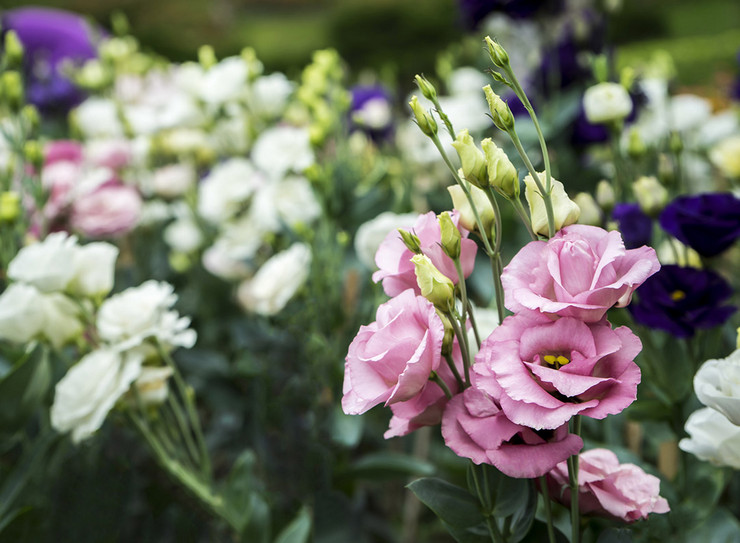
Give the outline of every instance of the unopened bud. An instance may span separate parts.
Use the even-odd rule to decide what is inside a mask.
[[[4,48],[4,57],[7,67],[12,68],[20,68],[22,64],[24,52],[23,46],[14,30],[9,30],[5,33]]]
[[[466,128],[457,133],[457,139],[451,143],[458,153],[461,163],[461,168],[464,178],[474,185],[480,188],[488,186],[487,162],[484,154],[476,145],[473,139]]]
[[[510,86],[510,82],[502,75],[498,72],[491,70],[489,73],[494,80],[500,83],[502,83],[508,86]]]
[[[682,139],[678,131],[672,131],[670,135],[669,144],[670,151],[674,154],[678,155],[682,152],[684,147]]]
[[[444,335],[441,354],[444,356],[451,354],[454,343],[454,329],[449,319],[446,314],[438,309],[435,309],[437,315],[443,323],[444,327]]]
[[[1,193],[0,194],[0,222],[12,222],[20,215],[20,194],[14,191],[6,191]]]
[[[620,83],[625,89],[630,90],[635,82],[636,77],[636,73],[634,68],[630,66],[626,66],[621,70],[620,75]]]
[[[578,224],[582,224],[594,226],[600,226],[602,222],[602,214],[600,208],[590,193],[580,192],[574,197],[573,201],[577,204],[580,209],[580,215],[578,220]]]
[[[199,62],[203,68],[207,70],[209,69],[218,63],[215,53],[214,48],[210,45],[205,44],[201,46],[198,50],[198,58]]]
[[[117,11],[112,14],[111,19],[111,25],[114,32],[118,36],[124,36],[128,34],[130,30],[129,22],[127,16],[121,11]]]
[[[608,75],[609,73],[607,56],[603,55],[598,55],[592,58],[592,72],[595,80],[599,83],[603,83],[608,81]]]
[[[509,55],[502,46],[488,36],[486,36],[484,40],[487,46],[490,58],[494,65],[503,68],[509,65]]]
[[[671,185],[675,180],[675,173],[672,161],[668,155],[664,153],[660,153],[658,157],[658,176],[661,182],[666,185]]]
[[[411,260],[415,266],[415,273],[417,278],[417,282],[423,296],[443,312],[449,312],[454,303],[454,285],[452,281],[438,270],[427,256],[416,254]]]
[[[490,184],[500,193],[508,198],[518,198],[520,191],[518,174],[516,169],[509,159],[505,152],[494,143],[490,138],[486,138],[481,143],[486,159],[488,180]]]
[[[41,166],[44,160],[42,148],[39,142],[35,140],[28,140],[24,143],[23,152],[25,160],[30,163],[38,170]]]
[[[459,212],[459,225],[472,232],[478,230],[480,234],[492,239],[492,230],[495,220],[495,213],[491,203],[486,194],[480,189],[474,186],[469,187],[470,195],[481,222],[483,228],[486,232],[480,233],[473,209],[463,189],[458,185],[453,185],[448,187],[448,191],[452,199],[454,208]]]
[[[596,200],[600,207],[608,214],[614,206],[616,202],[616,197],[614,188],[610,182],[604,179],[597,184],[596,193]]]
[[[514,117],[509,107],[492,89],[490,85],[487,85],[483,88],[485,95],[494,124],[501,130],[507,132],[514,129]]]
[[[423,76],[416,74],[415,79],[417,84],[424,97],[432,101],[436,100],[437,94],[434,85],[430,82]]]
[[[441,233],[441,245],[444,253],[452,259],[456,260],[459,258],[461,250],[461,234],[459,230],[452,220],[449,212],[443,212],[438,217]]]
[[[656,177],[650,176],[643,176],[633,183],[633,191],[638,203],[645,214],[655,217],[659,214],[668,202],[669,196],[667,189],[660,183]]]
[[[40,119],[38,111],[35,106],[31,104],[27,104],[22,107],[20,114],[21,118],[26,125],[29,132],[33,132],[38,129],[40,123]]]
[[[399,228],[398,231],[403,241],[406,246],[412,253],[417,254],[421,254],[420,242],[419,238],[415,235],[409,232]]]
[[[623,86],[617,83],[607,82],[603,82],[587,89],[584,94],[583,99],[583,106],[585,115],[588,121],[593,124],[603,124],[610,123],[622,120],[630,114],[633,108],[632,100],[627,91]]]
[[[251,47],[247,47],[241,50],[240,56],[247,66],[248,68],[249,79],[254,80],[263,73],[264,67],[262,63],[257,57],[255,50]]]
[[[551,190],[550,195],[552,207],[555,231],[578,221],[580,210],[577,204],[568,197],[563,184],[555,179],[551,179]],[[531,174],[525,177],[525,195],[529,205],[532,229],[537,234],[548,235],[549,228],[546,208],[544,198]],[[538,176],[543,186],[546,178],[544,172],[539,172]]]
[[[433,137],[437,133],[438,129],[437,124],[431,113],[425,111],[420,105],[416,96],[413,96],[409,103],[417,123],[422,132],[429,137]]]
[[[20,72],[13,70],[9,70],[0,74],[0,98],[13,110],[17,110],[22,106],[24,99],[24,95],[22,79]]]
[[[638,130],[632,129],[629,134],[627,149],[629,156],[635,159],[640,158],[645,155],[646,147],[644,143]]]

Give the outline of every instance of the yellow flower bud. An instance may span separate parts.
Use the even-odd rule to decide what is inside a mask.
[[[478,148],[466,128],[465,129],[458,132],[456,140],[452,144],[460,157],[463,176],[467,181],[480,188],[488,186],[487,164],[486,157],[482,151]]]
[[[437,132],[437,124],[432,115],[424,110],[418,102],[418,98],[414,95],[409,103],[417,123],[422,132],[429,137],[433,137]]]
[[[576,204],[581,210],[578,222],[581,224],[596,226],[601,226],[602,214],[600,208],[590,193],[580,192],[573,199]]]
[[[555,229],[557,231],[563,227],[577,222],[580,212],[578,205],[569,198],[562,183],[551,178],[551,196]],[[533,232],[548,236],[548,220],[544,200],[532,176],[528,175],[524,178],[525,188],[525,195],[529,204]],[[544,172],[539,172],[539,177],[542,185],[545,185],[546,177]]]
[[[632,129],[629,134],[627,149],[629,156],[633,158],[639,158],[645,155],[646,149],[645,143],[643,141],[638,130]]]
[[[415,272],[422,296],[423,296],[443,312],[449,312],[454,302],[454,285],[452,281],[438,270],[426,255],[415,255],[411,260],[415,266]]]
[[[710,160],[719,170],[723,175],[731,179],[740,178],[740,135],[734,135],[721,141],[712,148],[709,153]]]
[[[614,189],[611,183],[604,179],[597,184],[596,193],[596,200],[601,208],[608,212],[613,208],[616,202],[616,198]]]
[[[487,162],[487,171],[489,183],[499,192],[508,198],[515,198],[519,196],[520,191],[518,174],[516,169],[509,159],[505,152],[494,143],[489,137],[482,141],[482,146]]]
[[[438,216],[438,220],[441,231],[441,246],[446,255],[455,260],[459,258],[461,250],[461,233],[453,221],[449,213],[445,211]]]
[[[4,46],[4,59],[8,67],[13,68],[20,68],[22,64],[24,52],[23,46],[14,30],[8,30],[5,35]]]
[[[453,202],[453,206],[459,213],[459,225],[470,231],[477,231],[478,228],[474,213],[469,201],[462,188],[458,185],[452,185],[447,188]],[[485,193],[480,189],[471,185],[469,188],[473,204],[481,220],[486,235],[490,238],[491,230],[495,220],[495,214],[491,203]]]
[[[214,48],[210,45],[201,45],[198,51],[198,58],[199,62],[204,69],[209,69],[213,66],[218,63],[215,53]]]
[[[20,215],[20,195],[14,191],[8,191],[0,193],[0,221],[5,222],[12,222]]]
[[[514,128],[514,117],[509,107],[492,89],[490,85],[487,85],[483,88],[485,95],[494,124],[501,130],[508,132]]]
[[[4,101],[12,110],[17,110],[22,106],[24,99],[24,92],[21,74],[17,71],[13,70],[9,70],[0,74],[0,101]]]
[[[656,177],[650,176],[643,176],[633,183],[633,191],[636,199],[641,208],[646,214],[654,217],[658,215],[668,202],[669,196],[667,189],[660,183]]]

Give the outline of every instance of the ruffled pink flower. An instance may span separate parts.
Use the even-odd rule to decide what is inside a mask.
[[[580,454],[579,465],[579,509],[584,514],[593,514],[630,522],[646,518],[651,513],[665,513],[670,510],[668,502],[659,495],[661,481],[656,477],[646,473],[634,464],[620,464],[615,453],[605,449],[593,449]],[[550,496],[566,505],[570,503],[570,494],[567,463],[562,461],[547,476]]]
[[[620,412],[635,400],[637,386],[640,381],[640,370],[633,360],[642,348],[640,340],[625,326],[613,330],[606,320],[596,323],[585,323],[577,319],[566,317],[552,321],[543,316],[521,314],[509,317],[484,341],[476,358],[476,367],[483,367],[494,376],[497,384],[501,389],[500,404],[510,421],[537,429],[556,429],[578,413],[598,420]]]
[[[375,256],[375,261],[379,269],[373,275],[373,281],[378,282],[382,280],[384,291],[389,296],[395,296],[407,289],[413,289],[416,294],[420,294],[415,273],[415,267],[411,260],[414,255],[405,245],[399,233],[394,230],[389,233],[381,244]],[[429,257],[437,269],[457,284],[458,277],[453,260],[445,255],[441,246],[441,231],[436,215],[432,211],[418,217],[414,225],[409,231],[418,237],[423,254]],[[458,211],[452,211],[451,218],[463,236],[461,247],[461,263],[464,276],[468,277],[473,271],[477,246],[473,240],[467,239],[468,231],[458,225],[459,215]]]
[[[639,248],[626,250],[619,231],[608,232],[598,227],[582,225],[571,225],[561,230],[548,241],[533,241],[524,246],[503,271],[502,278],[506,307],[516,313],[526,310],[533,310],[555,317],[572,317],[589,322],[600,321],[611,306],[623,307],[628,304],[635,289],[661,268],[653,248],[644,246]]]
[[[558,463],[581,450],[583,443],[579,436],[568,433],[567,423],[554,430],[537,431],[511,421],[501,409],[496,399],[478,386],[480,381],[491,379],[473,374],[473,386],[452,398],[447,405],[442,422],[442,432],[446,445],[459,456],[469,458],[476,464],[484,463],[493,465],[508,476],[519,478],[533,478],[541,476],[553,469]]]
[[[346,360],[343,389],[342,407],[346,414],[360,414],[381,403],[388,405],[409,400],[420,394],[428,382],[431,372],[437,370],[440,365],[442,344],[444,337],[444,326],[431,303],[409,289],[378,307],[376,321],[367,326],[362,326],[349,348]]]
[[[115,182],[108,182],[90,192],[80,196],[73,202],[70,219],[70,227],[88,237],[97,238],[120,236],[131,230],[137,223],[142,205],[141,196],[135,188]]]
[[[58,161],[67,161],[77,163],[81,163],[83,159],[83,147],[81,143],[71,140],[55,140],[47,143],[44,148],[44,167]]]

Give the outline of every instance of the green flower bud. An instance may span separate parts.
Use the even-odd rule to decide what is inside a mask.
[[[684,146],[683,147],[683,142],[680,134],[676,131],[672,131],[670,135],[669,143],[669,147],[671,152],[676,155],[680,154],[683,150]]]
[[[509,159],[505,152],[494,143],[490,138],[485,138],[481,144],[486,157],[488,178],[490,185],[507,198],[515,198],[519,196],[520,190],[518,174],[516,169]]]
[[[414,95],[409,103],[417,123],[422,132],[429,137],[433,137],[437,133],[438,129],[437,124],[431,113],[424,111],[420,104],[418,102],[418,98]]]
[[[461,250],[461,234],[459,230],[452,220],[449,212],[446,211],[437,216],[441,231],[441,246],[446,255],[455,260],[459,258]]]
[[[608,214],[614,206],[616,202],[616,197],[614,189],[611,183],[604,179],[597,184],[596,191],[596,200],[600,207]]]
[[[578,224],[582,224],[596,226],[600,226],[602,222],[602,214],[600,208],[591,194],[585,192],[581,192],[575,195],[573,200],[580,209],[580,215],[578,220]]]
[[[29,131],[32,132],[38,129],[40,123],[40,119],[38,111],[35,106],[31,104],[27,104],[22,107],[20,114],[21,118],[26,125]]]
[[[38,171],[43,163],[43,152],[42,147],[38,141],[34,140],[29,140],[24,143],[23,152],[25,160],[33,165]]]
[[[240,56],[247,66],[250,80],[254,80],[263,73],[264,67],[262,63],[257,57],[255,50],[251,47],[247,47],[241,50]]]
[[[210,45],[201,45],[198,51],[198,58],[199,62],[204,69],[209,69],[218,63],[215,53],[214,48]]]
[[[8,30],[5,35],[4,46],[4,59],[8,67],[13,68],[20,68],[22,64],[24,52],[23,46],[14,30]]]
[[[427,256],[416,254],[411,260],[415,266],[415,272],[422,296],[434,304],[439,309],[444,312],[449,312],[454,302],[454,285],[452,281],[438,270]]]
[[[641,209],[649,216],[655,217],[660,213],[667,203],[669,198],[669,194],[666,188],[660,183],[656,177],[650,176],[643,176],[633,183],[633,192]]]
[[[438,309],[435,309],[437,315],[438,315],[444,326],[444,335],[441,354],[444,356],[451,354],[454,343],[454,329],[449,319],[446,314]]]
[[[459,213],[459,225],[472,232],[479,231],[477,222],[470,203],[462,188],[458,185],[452,185],[447,188],[453,202],[453,206]],[[495,220],[495,213],[491,203],[484,191],[472,185],[469,187],[470,195],[485,232],[479,233],[492,239],[492,231]]]
[[[398,231],[403,241],[406,246],[412,253],[417,254],[421,254],[420,242],[419,238],[415,235],[409,232],[399,228]]]
[[[416,74],[415,79],[417,84],[424,97],[432,101],[436,100],[437,94],[434,85],[430,82],[423,76]]]
[[[13,70],[9,70],[0,74],[0,96],[5,103],[13,110],[17,110],[22,106],[24,99],[24,92],[21,74],[17,71]]]
[[[607,56],[603,55],[597,55],[592,60],[592,70],[595,80],[599,83],[607,82],[609,72]]]
[[[661,182],[667,185],[671,185],[675,180],[675,173],[672,160],[670,158],[666,153],[661,153],[658,157],[658,176]]]
[[[490,58],[494,65],[503,68],[509,64],[509,58],[508,54],[502,46],[488,36],[486,36],[484,40],[487,46]]]
[[[466,128],[457,133],[457,138],[452,144],[460,158],[463,175],[467,181],[480,188],[488,186],[487,162],[484,154],[476,145],[472,137]]]
[[[120,36],[124,36],[128,34],[130,30],[129,22],[127,16],[121,11],[117,11],[112,14],[111,19],[111,25],[113,30],[116,35]]]
[[[0,222],[13,222],[20,214],[20,194],[14,191],[6,191],[1,193],[0,194]]]
[[[507,132],[514,129],[514,117],[509,107],[492,89],[490,85],[487,85],[483,88],[485,95],[494,124],[501,130]]]
[[[509,81],[502,75],[498,72],[494,71],[491,71],[490,74],[492,78],[496,81],[500,83],[502,83],[508,86],[511,86]]]
[[[646,147],[639,133],[636,129],[632,129],[629,134],[627,150],[629,156],[636,159],[644,156],[646,151]]]

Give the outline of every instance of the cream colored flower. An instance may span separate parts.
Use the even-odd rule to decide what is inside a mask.
[[[565,191],[563,183],[552,178],[551,183],[551,195],[555,232],[566,226],[577,222],[580,215],[580,210],[577,204],[570,199]],[[548,222],[544,199],[531,175],[527,175],[524,179],[526,189],[525,195],[529,205],[532,227],[537,234],[548,235]],[[539,172],[539,178],[544,188],[546,180],[545,173]]]

